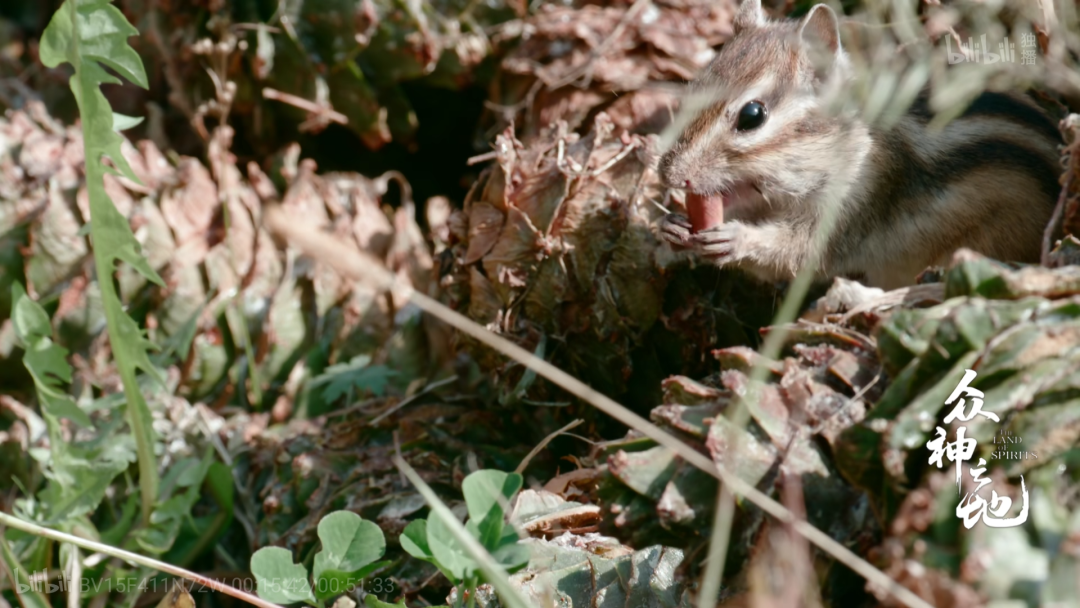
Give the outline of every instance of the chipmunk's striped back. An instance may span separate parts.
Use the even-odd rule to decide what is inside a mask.
[[[835,14],[821,4],[799,22],[768,22],[761,12],[759,0],[745,0],[736,18],[735,34],[691,91],[715,93],[660,163],[661,174],[667,185],[722,200],[728,222],[695,235],[678,217],[664,221],[664,237],[721,263],[738,265],[768,280],[789,279],[807,262],[827,211],[835,212],[837,224],[827,240],[818,270],[821,276],[856,275],[884,288],[909,284],[924,267],[943,263],[958,247],[967,247],[1002,260],[1037,262],[1043,233],[1058,193],[1058,131],[1052,120],[1023,96],[987,92],[940,132],[926,129],[931,117],[925,98],[920,98],[896,126],[886,131],[869,127],[856,116],[827,115],[820,101],[822,87],[843,81],[848,59],[841,48]],[[811,58],[812,49],[825,49],[825,68]]]
[[[872,146],[862,186],[851,194],[852,211],[838,227],[837,238],[831,239],[828,257],[833,263],[857,261],[859,268],[845,268],[841,272],[862,271],[886,285],[906,283],[928,265],[943,264],[958,247],[967,247],[1001,260],[1038,262],[1043,232],[1050,218],[1059,189],[1058,132],[1050,119],[1023,97],[986,92],[961,116],[936,133],[926,130],[930,115],[922,98],[895,128],[885,132],[871,132]]]

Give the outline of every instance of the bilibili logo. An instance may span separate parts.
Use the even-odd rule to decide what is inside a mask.
[[[987,34],[982,34],[977,40],[969,37],[966,45],[957,39],[955,46],[951,36],[945,36],[948,61],[950,65],[967,62],[972,63],[992,64],[1001,62],[1006,63],[1017,63],[1016,44],[1007,37],[996,44],[987,40]],[[1036,60],[1037,41],[1034,33],[1023,33],[1020,38],[1020,65],[1036,65]]]

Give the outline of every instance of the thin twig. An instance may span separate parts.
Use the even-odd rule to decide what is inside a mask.
[[[231,30],[238,31],[256,31],[263,29],[270,33],[277,34],[282,33],[282,30],[276,27],[268,25],[264,23],[234,23],[229,26]]]
[[[306,111],[319,117],[344,125],[348,125],[348,118],[344,115],[330,108],[311,101],[304,98],[280,91],[267,87],[262,90],[262,94],[264,98],[285,103]]]
[[[842,563],[911,608],[931,608],[931,605],[841,544],[805,521],[800,520],[778,502],[715,463],[708,457],[649,421],[560,369],[507,339],[494,333],[434,299],[398,282],[398,278],[387,270],[380,261],[288,214],[276,205],[266,204],[264,223],[268,230],[289,242],[311,256],[330,265],[349,278],[367,282],[383,289],[393,289],[407,292],[414,305],[465,334],[519,362],[573,395],[674,452],[693,466],[717,478],[733,493],[742,496],[779,521],[789,524],[800,534]],[[774,339],[781,332],[772,332],[766,342]]]
[[[361,411],[381,401],[387,400],[383,397],[375,397],[358,402],[353,404],[330,412],[323,415],[327,419],[343,416],[357,411]]]
[[[538,77],[530,87],[522,99],[515,103],[510,105],[500,104],[487,100],[484,103],[485,108],[503,115],[508,122],[512,121],[516,114],[524,109],[532,107],[536,96],[546,84]]]
[[[282,608],[276,604],[269,602],[249,593],[196,573],[167,563],[98,542],[82,538],[40,526],[0,511],[0,526],[6,526],[62,543],[67,543],[89,551],[99,553],[123,560],[127,562],[190,580],[199,585],[224,593],[249,604],[266,608]]]
[[[581,419],[576,419],[563,427],[553,432],[546,437],[527,454],[515,470],[516,473],[520,474],[524,472],[531,460],[553,440],[567,431],[576,427],[585,422]]]
[[[861,388],[851,397],[847,399],[843,405],[837,408],[830,414],[826,417],[818,422],[815,426],[811,428],[811,434],[817,434],[830,422],[842,412],[846,410],[849,406],[858,401],[876,385],[880,380],[882,376],[882,372],[879,368],[879,370],[871,381]]]
[[[415,394],[402,400],[372,420],[368,426],[375,426],[384,419],[411,403],[422,396],[431,392],[436,389],[458,381],[458,375],[455,374],[447,378],[429,384],[424,388]]]
[[[591,177],[596,177],[607,171],[620,162],[631,152],[637,148],[639,144],[639,140],[633,140],[630,144],[625,146],[621,151],[601,166],[590,173]]]
[[[485,162],[497,158],[498,152],[493,150],[489,152],[473,156],[467,159],[467,166],[471,166]]]
[[[1070,189],[1072,177],[1072,171],[1070,168],[1065,175],[1061,192],[1051,218],[1044,230],[1042,242],[1041,265],[1045,267],[1049,266],[1050,261],[1049,257],[1053,233],[1062,217]]]

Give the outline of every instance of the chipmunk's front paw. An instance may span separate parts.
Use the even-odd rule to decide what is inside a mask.
[[[695,244],[693,239],[692,226],[689,220],[686,216],[678,214],[668,214],[661,219],[660,226],[660,236],[675,248],[691,248]]]
[[[701,255],[710,259],[715,262],[724,263],[732,261],[736,258],[741,250],[746,233],[745,226],[737,222],[727,222],[691,235],[694,246]]]

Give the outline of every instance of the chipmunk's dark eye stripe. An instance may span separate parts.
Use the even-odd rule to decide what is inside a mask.
[[[758,101],[749,101],[739,112],[735,128],[739,131],[753,130],[761,126],[764,122],[768,113],[765,105]]]

